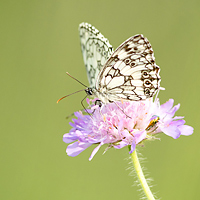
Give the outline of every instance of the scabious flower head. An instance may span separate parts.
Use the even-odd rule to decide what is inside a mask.
[[[161,105],[160,104],[158,99],[154,102],[150,99],[143,101],[115,102],[106,104],[101,107],[94,105],[95,100],[91,100],[87,99],[90,108],[86,111],[92,115],[83,115],[82,112],[74,112],[77,119],[73,119],[73,123],[69,123],[73,127],[69,133],[64,134],[63,141],[69,144],[66,151],[69,156],[76,156],[93,144],[99,144],[93,151],[89,159],[90,161],[102,145],[108,144],[108,148],[113,147],[117,149],[120,149],[126,146],[130,146],[130,154],[134,151],[136,145],[140,145],[145,140],[149,140],[154,139],[156,134],[162,132],[176,140],[181,135],[190,135],[194,132],[192,126],[185,125],[184,117],[174,117],[175,112],[180,108],[180,104],[173,107],[174,100],[172,99]]]

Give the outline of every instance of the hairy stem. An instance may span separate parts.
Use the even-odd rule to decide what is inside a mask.
[[[131,155],[131,157],[135,170],[141,185],[148,200],[155,200],[155,199],[151,191],[149,186],[148,185],[142,170],[137,154],[136,149],[135,149]]]

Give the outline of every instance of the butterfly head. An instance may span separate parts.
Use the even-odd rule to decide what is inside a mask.
[[[94,93],[94,89],[89,87],[85,89],[85,91],[88,96],[92,96]]]

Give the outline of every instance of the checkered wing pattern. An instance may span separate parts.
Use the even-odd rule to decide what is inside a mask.
[[[79,30],[81,47],[83,56],[83,58],[87,73],[89,83],[91,88],[95,87],[96,81],[100,71],[108,59],[112,54],[113,53],[113,49],[108,40],[93,26],[87,23],[81,23],[79,26]]]
[[[160,68],[156,65],[153,50],[148,40],[142,35],[135,35],[124,42],[116,49],[102,68],[97,78],[95,87],[98,98],[105,102],[109,102],[122,100],[133,101],[144,100],[148,98],[153,97],[156,92],[160,86],[160,78],[159,74]]]

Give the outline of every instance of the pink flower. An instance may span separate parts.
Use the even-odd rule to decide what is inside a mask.
[[[108,148],[113,147],[117,149],[120,149],[126,146],[130,146],[130,153],[132,153],[137,145],[141,144],[145,140],[150,140],[155,138],[155,134],[162,132],[176,139],[181,135],[191,135],[194,129],[190,126],[184,125],[185,122],[182,117],[174,117],[175,112],[180,108],[180,104],[173,107],[174,100],[172,99],[160,106],[158,98],[154,103],[151,99],[143,101],[136,101],[109,103],[101,107],[94,105],[94,100],[87,100],[87,101],[91,108],[87,111],[92,115],[83,115],[80,111],[74,113],[77,119],[73,119],[73,123],[69,123],[73,127],[69,133],[64,134],[63,141],[69,144],[66,151],[69,156],[76,156],[93,144],[99,144],[93,151],[89,159],[90,161],[102,145],[108,144]]]

